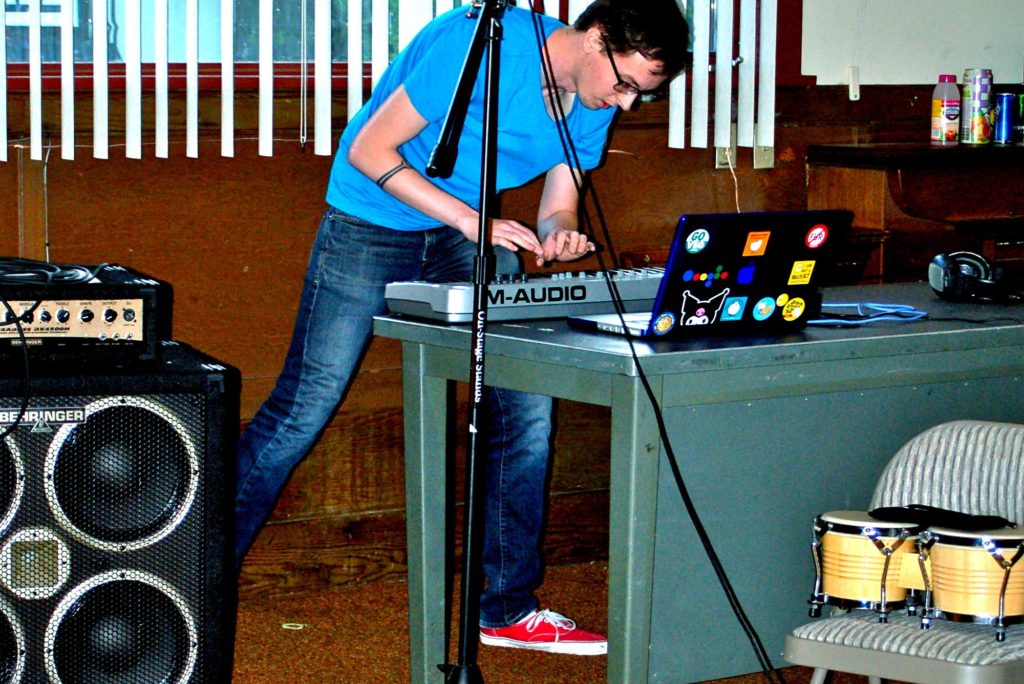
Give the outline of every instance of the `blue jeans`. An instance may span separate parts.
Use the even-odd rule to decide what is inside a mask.
[[[445,282],[470,280],[477,246],[453,228],[406,232],[375,226],[331,208],[325,212],[310,257],[291,344],[277,384],[238,442],[235,564],[239,564],[272,509],[290,473],[311,449],[348,389],[372,335],[372,316],[386,312],[385,287],[388,282],[419,280]],[[515,622],[537,607],[534,591],[541,581],[540,549],[549,462],[551,398],[489,387],[480,414],[485,431],[486,482],[482,552],[486,585],[481,598],[481,625],[498,628]],[[510,272],[518,266],[512,253],[500,248],[496,250],[497,272]]]

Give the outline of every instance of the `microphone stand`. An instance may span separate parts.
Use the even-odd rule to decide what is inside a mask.
[[[474,302],[473,307],[473,331],[470,364],[470,391],[466,477],[463,564],[457,662],[437,665],[445,676],[445,681],[460,684],[483,684],[483,678],[476,661],[478,650],[481,573],[480,528],[483,463],[478,463],[477,449],[480,433],[477,427],[483,394],[485,333],[487,314],[487,284],[491,249],[488,237],[489,220],[496,200],[496,175],[498,82],[502,33],[501,19],[508,0],[484,0],[473,5],[478,14],[477,25],[437,144],[432,153],[425,172],[430,177],[449,177],[453,171],[458,143],[483,54],[487,50],[478,238],[478,247],[473,269]]]

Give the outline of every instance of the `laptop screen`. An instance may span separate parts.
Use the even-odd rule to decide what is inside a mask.
[[[679,219],[664,276],[654,303],[649,335],[725,333],[736,331],[752,332],[801,327],[819,312],[821,304],[820,284],[834,263],[835,247],[847,238],[853,214],[843,211],[804,211],[719,214],[684,215]]]
[[[666,266],[649,318],[633,333],[648,338],[672,338],[722,334],[750,334],[769,333],[802,328],[808,320],[819,315],[821,304],[821,283],[826,280],[851,226],[852,214],[846,211],[812,211],[682,215],[677,225]],[[613,314],[602,317],[597,329],[616,333],[621,327],[609,321]],[[574,323],[592,323],[585,315]]]

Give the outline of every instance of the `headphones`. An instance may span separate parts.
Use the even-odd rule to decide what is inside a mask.
[[[1008,293],[1001,281],[1001,269],[994,269],[987,259],[973,252],[960,251],[947,254],[937,254],[928,266],[928,282],[935,293],[941,298],[953,301],[995,301],[1007,299]]]

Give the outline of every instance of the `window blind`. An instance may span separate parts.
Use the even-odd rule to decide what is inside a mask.
[[[469,0],[313,0],[311,26],[276,25],[285,0],[258,0],[252,9],[237,0],[197,0],[91,0],[92,90],[76,97],[92,97],[92,155],[105,160],[109,153],[109,58],[124,62],[125,86],[123,95],[125,102],[125,156],[137,159],[148,152],[143,142],[149,135],[156,141],[151,153],[162,158],[170,154],[170,99],[179,95],[169,90],[169,64],[185,62],[185,155],[195,158],[199,153],[199,64],[220,61],[221,155],[234,156],[237,51],[250,50],[237,23],[247,17],[256,21],[251,52],[258,65],[258,153],[267,157],[274,153],[275,65],[296,60],[274,40],[274,32],[293,31],[296,43],[308,32],[313,37],[312,68],[315,155],[331,155],[334,147],[332,73],[335,61],[348,61],[346,121],[364,104],[363,63],[368,62],[371,88],[376,86],[390,59],[434,16],[466,4]],[[777,0],[741,0],[734,17],[733,3],[716,0],[689,0],[693,34],[693,68],[671,84],[669,103],[669,146],[708,147],[710,131],[712,145],[770,148],[774,145],[775,65]],[[43,124],[41,31],[60,31],[61,148],[63,158],[74,159],[75,54],[82,55],[82,46],[75,46],[78,0],[17,0],[28,12],[19,14],[17,26],[28,26],[30,156],[41,160],[44,146],[49,144]],[[0,162],[7,158],[7,33],[0,30]],[[572,23],[591,0],[547,0],[542,11]],[[153,131],[143,131],[145,94],[142,73],[152,63]],[[0,25],[13,25],[8,0],[0,0]],[[305,98],[300,98],[302,129],[305,136]],[[52,6],[59,6],[59,21],[53,22]],[[110,38],[115,40],[113,56],[107,51]],[[49,18],[41,21],[43,4]]]

